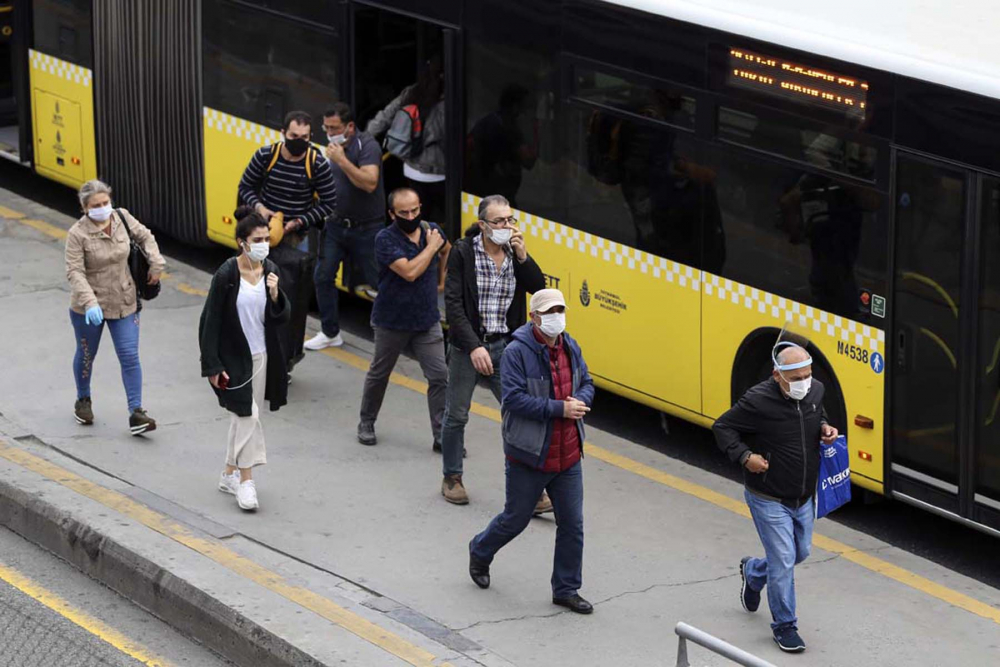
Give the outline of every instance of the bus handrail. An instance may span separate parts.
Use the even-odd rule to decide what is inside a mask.
[[[675,627],[675,632],[679,638],[676,667],[692,667],[687,657],[687,648],[686,641],[689,640],[727,659],[745,667],[776,667],[772,664],[699,629],[679,621]]]

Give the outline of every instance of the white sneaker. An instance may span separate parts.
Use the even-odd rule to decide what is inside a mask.
[[[258,509],[258,502],[254,480],[248,480],[239,483],[238,489],[236,494],[239,507],[244,510],[252,511]]]
[[[341,347],[344,343],[343,338],[339,333],[333,337],[328,337],[321,331],[304,343],[306,349],[315,351],[330,347]]]
[[[221,474],[219,484],[219,490],[225,493],[236,495],[240,484],[240,474],[238,469],[231,474],[227,474],[223,471]]]

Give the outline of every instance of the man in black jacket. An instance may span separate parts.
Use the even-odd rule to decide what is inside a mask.
[[[444,478],[441,492],[447,501],[456,504],[468,504],[468,497],[462,481],[465,430],[474,389],[480,376],[486,378],[495,397],[500,400],[500,358],[514,331],[526,322],[526,295],[545,288],[545,278],[537,264],[527,253],[523,236],[507,199],[500,195],[484,197],[479,206],[476,233],[456,243],[450,256],[445,285],[445,302],[450,341],[449,377],[441,438]],[[535,512],[551,511],[551,502],[544,494]]]
[[[811,358],[806,350],[794,343],[784,342],[776,345],[773,376],[749,389],[731,409],[718,418],[712,428],[719,447],[744,468],[745,497],[765,552],[765,558],[744,557],[740,564],[742,605],[747,612],[755,612],[759,606],[761,589],[766,585],[774,640],[784,652],[800,652],[806,648],[797,631],[795,607],[794,566],[807,558],[810,552],[814,515],[814,498],[819,470],[820,442],[831,445],[838,435],[837,429],[828,424],[823,406],[824,386],[812,379]]]

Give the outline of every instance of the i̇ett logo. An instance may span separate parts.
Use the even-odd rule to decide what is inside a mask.
[[[584,280],[580,292],[580,300],[581,304],[585,307],[589,306],[590,300],[590,294],[587,282],[588,281]]]

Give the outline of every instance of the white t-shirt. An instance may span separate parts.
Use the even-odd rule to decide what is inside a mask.
[[[250,348],[251,356],[266,352],[266,346],[264,330],[265,309],[267,302],[267,292],[263,275],[256,285],[251,284],[241,277],[237,303],[238,314],[243,331]]]

